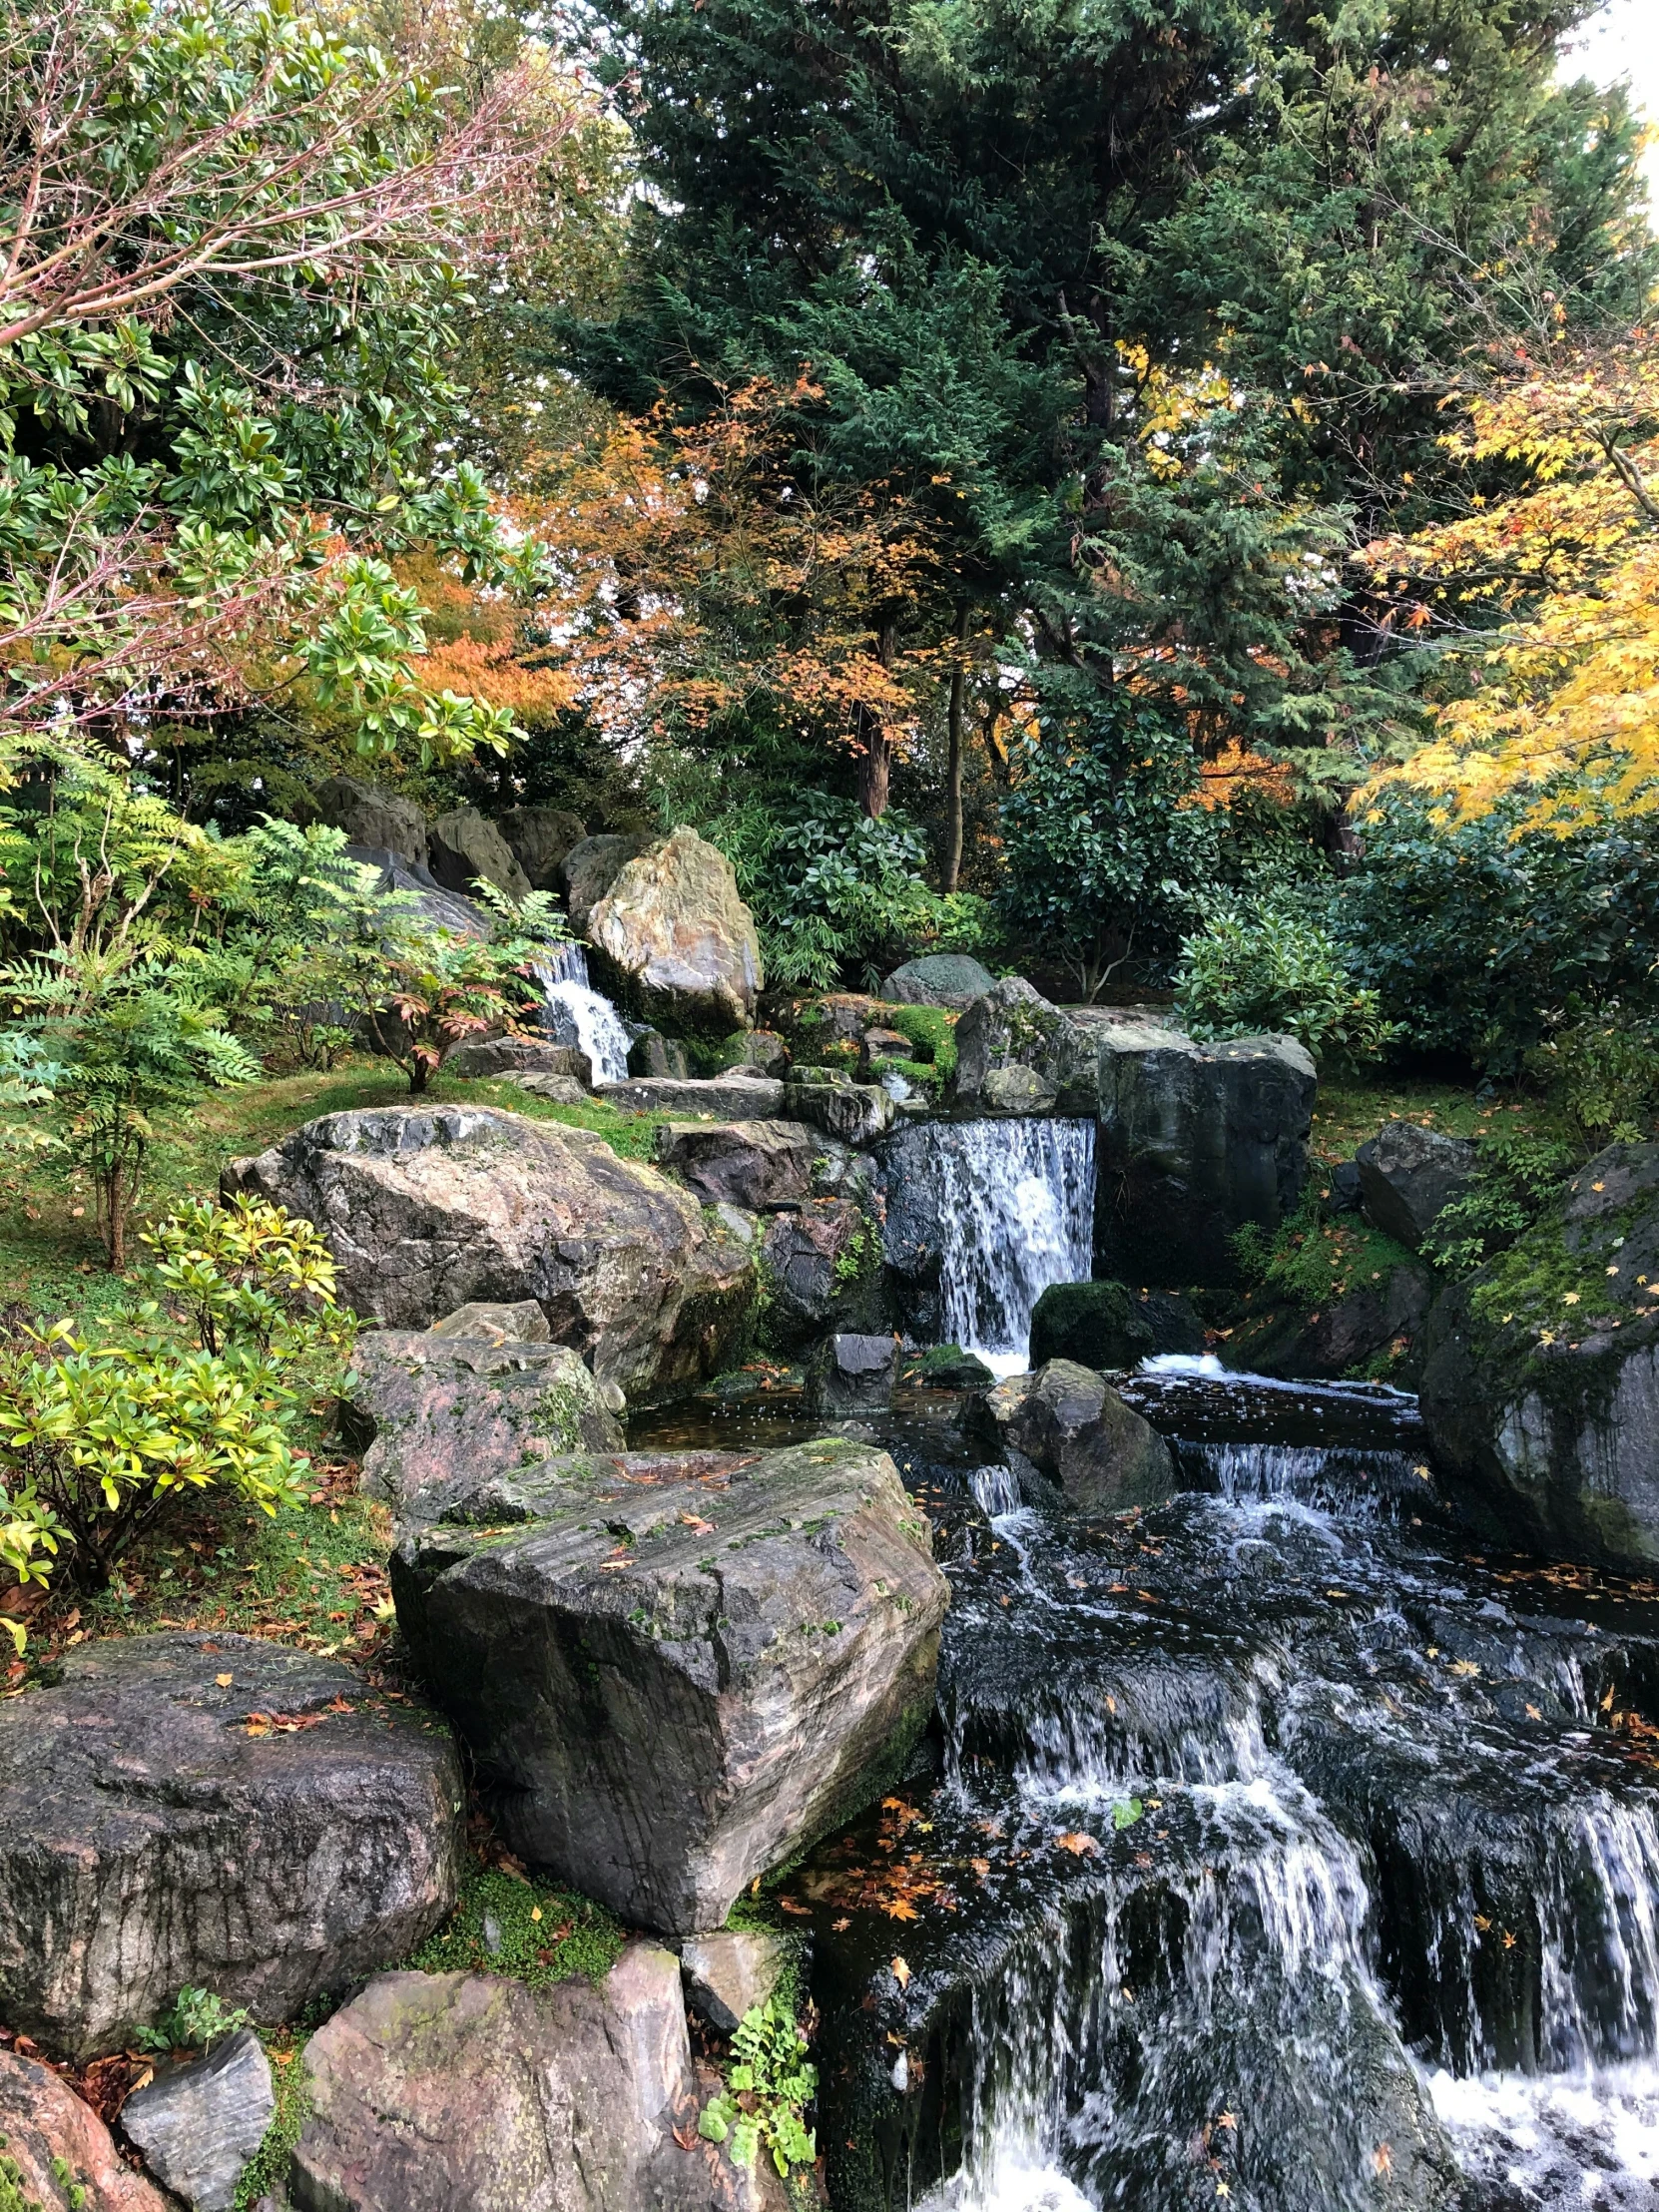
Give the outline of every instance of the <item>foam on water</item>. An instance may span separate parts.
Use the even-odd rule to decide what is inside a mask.
[[[584,948],[577,944],[563,944],[533,966],[543,988],[543,1025],[556,1039],[589,1055],[595,1082],[621,1082],[628,1077],[629,1035],[613,1003],[591,987]]]

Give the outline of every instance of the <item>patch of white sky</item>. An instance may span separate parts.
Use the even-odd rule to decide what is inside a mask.
[[[1654,139],[1647,151],[1645,163],[1650,199],[1659,217],[1659,0],[1613,0],[1566,43],[1557,72],[1565,80],[1585,75],[1603,87],[1627,79],[1634,101],[1654,130]]]

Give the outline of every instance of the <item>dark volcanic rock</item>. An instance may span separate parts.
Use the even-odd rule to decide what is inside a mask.
[[[58,2075],[36,2061],[8,2050],[0,2050],[0,2145],[15,2170],[17,2194],[5,2195],[9,2174],[0,2183],[0,2203],[53,2212],[72,2206],[75,2212],[173,2212],[173,2204],[149,2180],[124,2163],[104,2122]],[[60,2167],[71,2176],[69,2187],[85,2193],[72,2198],[58,2176]]]
[[[375,1701],[348,1668],[246,1637],[179,1632],[97,1642],[68,1655],[63,1683],[0,1706],[0,1975],[9,2023],[78,2054],[110,2048],[193,1983],[266,2020],[289,2019],[312,1998],[405,1953],[443,1918],[455,1898],[463,1791],[454,1746],[418,1714]],[[317,1716],[316,1724],[291,1732],[250,1722],[250,1715]]]
[[[621,1450],[625,1439],[615,1415],[603,1404],[594,1378],[569,1346],[432,1333],[373,1331],[358,1339],[345,1391],[353,1442],[368,1438],[362,1473],[363,1488],[398,1511],[427,1519],[439,1512],[452,1486],[521,1471],[541,1460],[582,1450]]]
[[[805,1202],[812,1193],[814,1160],[823,1142],[816,1131],[803,1123],[786,1120],[747,1120],[735,1123],[672,1122],[657,1129],[658,1162],[678,1172],[692,1192],[706,1204],[730,1203],[756,1213]]]
[[[819,1418],[842,1419],[885,1410],[890,1407],[897,1367],[897,1343],[892,1336],[836,1334],[828,1339],[817,1351],[807,1373],[807,1397],[810,1410]]]
[[[1172,1496],[1180,1485],[1168,1444],[1095,1372],[1066,1361],[1052,1361],[1038,1372],[1011,1378],[993,1389],[975,1410],[980,1438],[1019,1472],[1027,1467],[1059,1483],[1067,1502],[1085,1509],[1110,1511],[1160,1502]]]
[[[699,2101],[681,1996],[679,1963],[669,1951],[631,1944],[597,1988],[582,1976],[539,1990],[505,1976],[403,1972],[381,1975],[310,2038],[304,2056],[312,2087],[312,2110],[291,2160],[290,2191],[299,2212],[711,2212],[713,2149],[694,2140]],[[678,2125],[695,2145],[689,2152],[673,2136]]]
[[[718,1928],[748,1883],[840,1819],[891,1776],[929,1714],[946,1583],[931,1558],[928,1526],[883,1452],[840,1437],[754,1457],[571,1460],[521,1477],[510,1500],[480,1499],[492,1525],[433,1524],[404,1539],[391,1563],[398,1618],[415,1660],[469,1745],[502,1834],[522,1858],[553,1868],[635,1924],[684,1933]]]
[[[1274,1310],[1253,1315],[1231,1331],[1227,1342],[1216,1347],[1227,1365],[1240,1371],[1290,1379],[1337,1380],[1383,1363],[1386,1381],[1408,1388],[1420,1371],[1423,1334],[1436,1287],[1426,1267],[1401,1261],[1379,1284],[1364,1283],[1315,1310]]]
[[[769,1319],[774,1334],[786,1345],[797,1345],[833,1330],[856,1334],[880,1333],[887,1326],[887,1304],[879,1235],[856,1200],[848,1198],[819,1199],[795,1212],[781,1212],[769,1223],[762,1245],[763,1265],[773,1298]]]
[[[152,2081],[129,2096],[120,2113],[124,2132],[141,2152],[151,2172],[196,2212],[232,2212],[243,2172],[260,2147],[276,2107],[272,2071],[259,2037],[245,2028],[223,2039],[203,2057],[181,2065],[162,2065]]]
[[[592,1133],[482,1108],[410,1106],[332,1115],[308,1124],[260,1157],[231,1163],[222,1186],[271,1199],[317,1223],[334,1254],[343,1302],[389,1329],[422,1329],[464,1303],[538,1301],[556,1339],[583,1354],[598,1377],[634,1395],[668,1392],[719,1370],[723,1351],[747,1314],[755,1288],[749,1251],[708,1222],[694,1198],[653,1168],[620,1157]]]
[[[533,888],[551,891],[561,888],[561,870],[567,854],[587,836],[585,827],[577,816],[566,811],[537,807],[524,807],[507,811],[496,825]]]
[[[1475,1177],[1476,1149],[1471,1141],[1456,1139],[1405,1121],[1387,1122],[1376,1137],[1360,1147],[1356,1159],[1365,1213],[1377,1229],[1415,1252],[1444,1206],[1468,1193]]]
[[[1031,1315],[1030,1364],[1035,1369],[1056,1358],[1100,1370],[1133,1368],[1150,1355],[1203,1353],[1205,1345],[1204,1326],[1183,1299],[1158,1292],[1137,1292],[1121,1282],[1097,1281],[1052,1286],[1042,1293]]]

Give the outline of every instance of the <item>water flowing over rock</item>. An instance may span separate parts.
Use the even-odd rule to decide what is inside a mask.
[[[1100,1196],[1096,1257],[1111,1274],[1133,1284],[1164,1288],[1231,1282],[1237,1272],[1228,1239],[1248,1221],[1271,1231],[1295,1208],[1303,1185],[1317,1074],[1305,1049],[1290,1038],[1264,1036],[1203,1045],[1160,1023],[1095,1009],[1071,1016],[1094,1042],[1098,1068]]]
[[[470,895],[480,878],[517,899],[526,896],[532,886],[501,831],[474,808],[462,807],[440,816],[429,825],[427,861],[432,873],[445,890]]]
[[[1501,1540],[1643,1570],[1659,1559],[1659,1319],[1646,1287],[1659,1282],[1659,1145],[1610,1146],[1576,1174],[1559,1206],[1473,1279],[1442,1294],[1428,1317],[1421,1402],[1435,1447],[1462,1504],[1480,1528]]]
[[[621,995],[638,1013],[672,1031],[725,1035],[750,1023],[763,978],[760,944],[752,914],[740,896],[732,866],[722,853],[689,829],[677,829],[669,838],[624,863],[588,916],[586,934]]]
[[[648,1166],[621,1159],[595,1134],[486,1109],[411,1106],[336,1114],[313,1121],[259,1158],[231,1163],[223,1179],[226,1190],[254,1192],[315,1222],[329,1241],[344,1303],[390,1329],[422,1329],[466,1302],[539,1302],[556,1339],[583,1354],[597,1377],[636,1396],[687,1387],[717,1369],[753,1298],[754,1270],[749,1252],[707,1219],[691,1195]]]
[[[1082,1509],[1111,1512],[1166,1501],[1178,1487],[1174,1462],[1165,1440],[1095,1372],[1062,1359],[1045,1365],[1039,1372],[1011,1378],[994,1387],[976,1409],[976,1433],[989,1450],[1020,1473],[1029,1471],[1058,1483],[1067,1503]]]
[[[54,2212],[70,2204],[79,2212],[173,2212],[172,2201],[122,2159],[103,2119],[50,2069],[24,2055],[0,2049],[0,2192],[11,2181],[22,2194],[10,2197],[11,2204],[36,2205]],[[68,2189],[59,2179],[59,2168],[69,2173]],[[72,2199],[69,2187],[85,2193]]]
[[[926,1125],[898,1132],[880,1149],[879,1169],[885,1201],[884,1250],[905,1326],[922,1341],[951,1342],[985,1357],[1003,1372],[1025,1361],[1035,1304],[1049,1286],[1086,1279],[1091,1271],[1095,1210],[1095,1130],[1088,1120],[1025,1119]]]
[[[564,944],[550,950],[534,970],[543,987],[542,1023],[557,1042],[573,1048],[587,1059],[589,1086],[626,1080],[630,1045],[628,1029],[614,1005],[591,986],[585,950],[578,944]]]
[[[205,2056],[179,2065],[162,2064],[153,2080],[128,2098],[121,2112],[123,2131],[141,2152],[150,2171],[195,2212],[232,2212],[243,2173],[259,2148],[277,2107],[271,2069],[259,2037],[245,2028],[222,2038]]]
[[[1356,1161],[1365,1212],[1375,1227],[1412,1251],[1417,1251],[1442,1209],[1468,1192],[1474,1180],[1477,1154],[1474,1143],[1398,1120],[1385,1123],[1378,1136],[1360,1147]]]
[[[454,1747],[411,1710],[388,1707],[349,1668],[247,1637],[178,1632],[102,1641],[67,1654],[62,1683],[0,1706],[0,1973],[9,2024],[80,2055],[107,2048],[157,2016],[186,1984],[207,1988],[265,2021],[290,2018],[315,1996],[408,1952],[452,1907],[457,1879],[463,1790]],[[289,1733],[250,1716],[300,1716],[310,1724]]]
[[[740,1454],[565,1461],[530,1470],[451,1506],[449,1520],[406,1537],[391,1562],[398,1617],[415,1662],[468,1744],[502,1835],[523,1859],[552,1868],[634,1924],[685,1933],[717,1929],[748,1884],[890,1782],[929,1714],[945,1585],[930,1556],[928,1529],[884,1452],[830,1436],[760,1457]]]
[[[675,1956],[638,1942],[629,1946],[597,1987],[582,1976],[539,1990],[502,1976],[402,1972],[382,1975],[312,2036],[305,2049],[313,2106],[292,2158],[290,2189],[299,2212],[713,2212],[712,2149],[694,2138],[699,2104]],[[690,2152],[674,2139],[676,2126],[694,2142]]]

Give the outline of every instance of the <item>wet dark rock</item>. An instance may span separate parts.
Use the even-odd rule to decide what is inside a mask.
[[[587,834],[581,820],[567,811],[537,807],[513,808],[499,818],[496,826],[533,888],[554,892],[562,887],[562,869],[566,856]]]
[[[619,1421],[603,1401],[594,1377],[570,1347],[479,1335],[380,1330],[359,1337],[346,1382],[344,1410],[352,1443],[364,1451],[361,1486],[405,1517],[430,1518],[441,1512],[453,1486],[523,1471],[546,1459],[583,1450],[620,1450],[625,1442]]]
[[[958,1118],[1094,1112],[1096,1104],[1094,1057],[1088,1037],[1022,977],[997,982],[969,1005],[955,1026],[956,1066],[945,1100],[949,1111]]]
[[[159,2014],[189,1983],[265,2020],[289,2019],[313,1998],[406,1953],[446,1915],[456,1895],[463,1788],[451,1742],[413,1709],[386,1707],[349,1668],[247,1637],[177,1632],[95,1642],[66,1656],[63,1682],[0,1706],[0,1972],[9,2024],[80,2055],[107,2049]],[[251,1714],[315,1720],[293,1732],[249,1722]]]
[[[1474,1182],[1477,1156],[1475,1145],[1401,1120],[1386,1123],[1376,1137],[1360,1147],[1356,1161],[1365,1211],[1373,1226],[1410,1250],[1417,1251],[1442,1209],[1468,1192]]]
[[[1273,1231],[1295,1208],[1302,1190],[1317,1075],[1307,1051],[1290,1038],[1266,1036],[1202,1045],[1161,1023],[1097,1011],[1071,1018],[1087,1031],[1097,1052],[1099,1106],[1096,1261],[1128,1283],[1167,1289],[1232,1282],[1237,1274],[1229,1239],[1247,1221]]]
[[[890,1335],[860,1335],[836,1334],[818,1348],[807,1370],[807,1399],[814,1416],[831,1420],[851,1419],[887,1409],[891,1403],[898,1363],[897,1341]]]
[[[1021,1472],[1026,1466],[1059,1485],[1068,1503],[1083,1509],[1112,1511],[1162,1501],[1178,1488],[1176,1468],[1167,1444],[1097,1372],[1057,1359],[1035,1373],[1014,1377],[996,1386],[975,1409],[975,1431],[986,1446]]]
[[[979,961],[967,954],[931,954],[905,962],[886,977],[881,990],[882,1000],[889,1004],[963,1007],[995,987],[996,979]]]
[[[634,1924],[687,1933],[718,1928],[748,1883],[846,1816],[893,1777],[930,1713],[945,1582],[931,1559],[928,1527],[883,1451],[830,1437],[764,1455],[665,1455],[657,1462],[571,1459],[517,1479],[517,1522],[471,1526],[454,1519],[406,1537],[391,1562],[398,1617],[415,1662],[466,1740],[504,1840],[525,1860],[552,1868]]]
[[[977,1355],[964,1351],[957,1345],[930,1346],[904,1362],[905,1379],[925,1388],[958,1391],[971,1391],[990,1388],[996,1382],[994,1374]]]
[[[1390,1269],[1379,1284],[1366,1283],[1316,1309],[1272,1309],[1250,1314],[1217,1349],[1230,1368],[1273,1377],[1337,1380],[1361,1371],[1382,1371],[1389,1382],[1408,1388],[1421,1375],[1423,1335],[1436,1288],[1426,1267],[1403,1262]]]
[[[721,2034],[731,2035],[749,2011],[768,2002],[787,1969],[800,1958],[800,1941],[763,1930],[721,1932],[689,1937],[679,1951],[688,2002]]]
[[[575,935],[586,937],[593,907],[605,896],[624,864],[647,850],[650,839],[604,832],[583,838],[567,851],[558,870],[564,885],[571,926]]]
[[[222,1187],[266,1197],[315,1222],[329,1241],[344,1302],[389,1329],[421,1329],[464,1303],[538,1301],[556,1338],[582,1354],[599,1378],[636,1396],[669,1393],[714,1373],[755,1294],[750,1252],[708,1221],[691,1195],[653,1168],[619,1157],[593,1133],[487,1109],[412,1106],[336,1114],[311,1122],[260,1157],[230,1163]]]
[[[671,1122],[657,1129],[657,1154],[660,1164],[678,1173],[692,1192],[706,1204],[732,1203],[752,1212],[771,1212],[782,1206],[804,1204],[812,1194],[814,1163],[822,1142],[817,1131],[798,1121],[761,1119],[731,1123]]]
[[[892,1128],[895,1118],[894,1101],[880,1085],[859,1085],[843,1079],[814,1080],[817,1071],[797,1067],[784,1090],[784,1111],[791,1117],[809,1123],[844,1145],[857,1146],[871,1144]]]
[[[342,830],[348,845],[376,849],[423,868],[428,863],[428,833],[425,814],[415,802],[343,775],[329,778],[317,786],[312,796],[319,819],[327,826]]]
[[[277,2105],[270,2065],[258,2036],[246,2028],[221,2039],[205,2056],[182,2064],[162,2064],[152,2081],[132,2094],[121,2109],[122,2128],[158,2179],[195,2212],[232,2212],[242,2174],[260,2147]]]
[[[627,1008],[672,1034],[722,1037],[752,1021],[763,977],[760,943],[753,916],[739,893],[732,865],[722,852],[687,827],[624,862],[588,914],[586,928],[599,978]]]
[[[772,1300],[767,1323],[781,1345],[798,1346],[827,1333],[875,1334],[887,1329],[887,1300],[879,1233],[856,1198],[816,1199],[796,1212],[781,1212],[769,1223],[762,1244],[762,1263]]]
[[[631,1043],[628,1056],[628,1070],[631,1077],[687,1081],[695,1079],[691,1056],[687,1046],[681,1039],[666,1037],[655,1028],[645,1028]]]
[[[1659,1321],[1646,1286],[1659,1283],[1659,1144],[1608,1147],[1573,1177],[1558,1205],[1498,1260],[1438,1298],[1428,1318],[1421,1403],[1437,1458],[1462,1508],[1488,1535],[1574,1557],[1645,1569],[1659,1558]]]
[[[293,2154],[289,2187],[298,2212],[711,2212],[711,2160],[700,2143],[688,2152],[674,2138],[675,2127],[691,2136],[699,2105],[681,1994],[679,1964],[671,1952],[635,1942],[597,1987],[581,1976],[540,1990],[503,1976],[401,1972],[381,1975],[310,2038],[305,2051],[313,2107]]]
[[[1199,1355],[1206,1349],[1204,1325],[1185,1300],[1168,1294],[1136,1290],[1116,1281],[1053,1285],[1042,1293],[1032,1313],[1030,1359],[1033,1369],[1058,1358],[1100,1370],[1132,1369],[1148,1356],[1170,1354]]]
[[[75,2212],[174,2212],[173,2204],[154,2184],[123,2161],[103,2120],[58,2075],[32,2058],[0,2048],[0,2202],[52,2212],[72,2206]],[[71,2176],[67,2189],[59,2177],[62,2170]],[[72,2198],[69,2189],[85,2192]]]
[[[451,1052],[444,1064],[444,1073],[465,1077],[505,1077],[554,1074],[573,1078],[585,1089],[592,1089],[593,1069],[589,1055],[573,1047],[530,1036],[505,1036],[464,1043]]]
[[[752,1074],[735,1072],[723,1077],[704,1079],[640,1078],[598,1086],[598,1095],[624,1111],[657,1112],[722,1121],[777,1119],[785,1113],[785,1084]]]
[[[1352,1160],[1340,1162],[1324,1171],[1326,1179],[1324,1188],[1328,1194],[1327,1201],[1332,1214],[1360,1211],[1363,1203],[1363,1189],[1358,1161]]]
[[[433,875],[446,890],[472,896],[476,881],[485,880],[514,898],[522,898],[531,890],[530,882],[501,831],[474,808],[462,806],[439,817],[429,825],[427,861]]]

